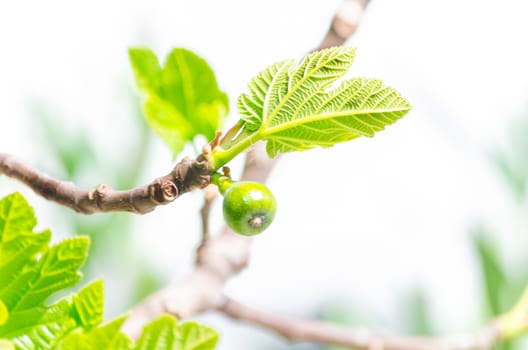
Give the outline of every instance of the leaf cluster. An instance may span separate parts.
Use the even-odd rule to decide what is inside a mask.
[[[170,149],[175,157],[180,153],[186,143],[192,141],[196,135],[202,135],[211,140],[215,135],[216,130],[220,129],[227,114],[229,105],[227,95],[219,89],[213,70],[205,60],[189,50],[181,48],[174,49],[168,56],[162,68],[157,57],[149,48],[134,48],[129,50],[129,56],[135,76],[137,86],[144,96],[144,115],[149,125]]]
[[[265,141],[268,155],[274,157],[280,153],[307,150],[316,147],[328,147],[363,136],[371,137],[405,115],[410,109],[409,103],[394,89],[384,85],[380,79],[362,78],[343,79],[355,60],[355,48],[333,47],[309,54],[298,63],[292,59],[277,62],[266,68],[250,81],[247,92],[238,96],[237,105],[240,119],[213,148],[212,161],[214,170],[218,169],[259,141]],[[144,113],[149,124],[171,149],[175,157],[185,143],[197,135],[204,135],[211,141],[227,112],[227,96],[218,89],[214,73],[204,60],[188,50],[176,49],[171,52],[163,69],[155,55],[149,49],[130,49],[130,59],[135,73],[137,86],[146,95]]]
[[[179,323],[174,317],[164,316],[146,326],[138,341],[134,342],[119,330],[127,316],[123,316],[102,325],[104,314],[104,297],[103,282],[99,280],[92,282],[76,293],[48,303],[58,293],[74,286],[80,281],[82,276],[79,270],[87,258],[89,243],[88,237],[77,237],[64,240],[56,244],[50,244],[51,233],[48,229],[41,232],[34,232],[37,221],[32,209],[20,193],[14,193],[0,200],[0,349],[39,349],[78,350],[101,349],[124,350],[139,349],[144,350],[157,349],[206,350],[215,348],[218,336],[215,331],[205,326],[193,322]]]
[[[251,80],[248,86],[249,92],[239,96],[237,106],[241,116],[235,136],[225,139],[214,155],[216,167],[220,167],[229,161],[236,154],[258,141],[266,141],[266,149],[269,156],[274,157],[280,153],[307,150],[316,147],[328,147],[363,136],[372,137],[377,132],[400,119],[410,110],[410,104],[394,89],[384,85],[380,79],[356,78],[342,80],[355,60],[355,48],[334,47],[309,54],[298,64],[293,60],[286,60],[270,65]]]

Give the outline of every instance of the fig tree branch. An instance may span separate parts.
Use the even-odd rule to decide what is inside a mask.
[[[219,309],[224,303],[223,287],[226,281],[246,267],[248,262],[251,238],[233,233],[226,226],[222,233],[211,237],[201,244],[197,252],[196,264],[193,271],[185,277],[174,281],[163,289],[156,292],[149,296],[132,309],[122,328],[124,332],[134,338],[139,336],[144,325],[164,313],[170,313],[182,319],[205,311]],[[262,144],[257,144],[246,156],[246,161],[241,179],[265,182],[277,160],[268,158]]]
[[[201,244],[205,244],[205,242],[209,239],[210,235],[209,218],[211,207],[217,194],[216,186],[210,185],[204,188],[204,202],[202,207],[200,211],[201,222],[202,226],[202,237]]]
[[[328,31],[318,47],[314,50],[318,50],[334,46],[342,45],[346,40],[355,33],[358,28],[366,8],[370,0],[343,0],[336,12],[332,20]]]
[[[261,311],[239,303],[231,299],[227,299],[224,305],[217,310],[232,318],[245,321],[273,331],[291,342],[307,341],[331,345],[349,347],[360,350],[470,350],[479,350],[492,349],[501,339],[498,325],[493,321],[477,330],[469,333],[455,336],[437,337],[404,336],[384,334],[376,334],[364,329],[340,326],[327,322],[287,317]]]
[[[203,187],[210,183],[211,177],[205,160],[200,155],[196,160],[185,158],[174,166],[170,173],[156,179],[147,185],[127,190],[115,190],[104,184],[100,184],[89,190],[83,189],[70,182],[57,180],[29,166],[14,156],[0,152],[0,173],[24,183],[36,193],[48,200],[53,201],[83,214],[91,214],[101,212],[122,211],[143,214],[150,212],[158,206],[172,202],[181,195],[196,188]]]

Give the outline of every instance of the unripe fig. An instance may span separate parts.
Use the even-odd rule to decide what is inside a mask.
[[[229,179],[226,179],[218,183],[220,190],[224,196],[223,205],[223,211],[224,219],[227,224],[233,231],[243,235],[249,236],[258,234],[265,230],[272,222],[274,218],[276,210],[276,201],[270,190],[262,183],[249,181],[235,182]]]

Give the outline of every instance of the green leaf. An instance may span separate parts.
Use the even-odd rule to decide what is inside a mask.
[[[0,255],[2,259],[0,262],[0,271],[3,271],[0,275],[0,297],[7,290],[20,274],[24,266],[36,261],[36,255],[47,247],[51,238],[51,232],[47,230],[41,233],[20,233],[17,239],[11,240],[0,245]]]
[[[195,322],[186,322],[180,325],[180,329],[181,339],[180,346],[175,349],[182,350],[207,350],[214,349],[218,341],[218,333],[212,329],[208,327],[202,325]]]
[[[19,299],[11,306],[11,310],[18,311],[40,306],[43,304],[46,299],[56,292],[67,288],[73,286],[80,281],[81,274],[78,270],[86,260],[89,241],[88,237],[75,237],[63,241],[53,246],[45,252],[35,268],[22,275],[23,283],[19,288],[19,292],[10,293]],[[30,276],[25,279],[24,276]]]
[[[135,349],[140,350],[170,349],[179,350],[209,350],[214,349],[218,340],[218,336],[217,332],[210,328],[194,322],[186,322],[179,325],[174,317],[166,315],[151,323],[145,327]]]
[[[37,223],[33,210],[20,193],[16,192],[2,199],[0,202],[0,242],[4,243],[8,242],[18,236],[20,233],[31,232]]]
[[[488,235],[479,231],[474,238],[474,246],[478,255],[480,266],[481,267],[485,296],[485,301],[487,305],[490,316],[494,316],[498,315],[506,310],[503,300],[504,286],[507,286],[509,283],[508,279],[501,263],[498,258],[495,246]]]
[[[15,313],[4,327],[0,328],[0,335],[11,339],[16,345],[18,349],[50,349],[57,345],[64,336],[79,327],[73,317],[71,317],[72,311],[71,304],[68,299],[64,299],[49,307],[43,307],[35,308]]]
[[[37,222],[33,210],[20,193],[13,193],[0,200],[0,299],[4,299],[4,303],[9,310],[12,306],[9,301],[6,301],[6,294],[12,294],[17,291],[15,286],[19,286],[22,279],[27,279],[32,272],[24,271],[24,267],[36,263],[36,255],[47,247],[49,243],[51,234],[48,230],[41,233],[33,233],[32,231]]]
[[[143,108],[147,122],[151,128],[165,143],[173,153],[174,158],[182,150],[186,142],[191,141],[194,136],[193,127],[183,114],[169,102],[161,98],[156,93],[147,93]]]
[[[297,65],[294,60],[286,60],[271,65],[252,79],[248,86],[249,93],[241,95],[238,100],[238,110],[241,115],[240,130],[230,139],[223,140],[220,147],[213,152],[213,160],[216,168],[221,167],[235,156],[259,140],[267,141],[266,149],[271,158],[280,153],[306,150],[316,147],[330,147],[338,143],[364,136],[372,137],[377,132],[401,118],[410,110],[410,104],[391,87],[384,86],[380,79],[356,78],[342,81],[338,86],[336,82],[346,74],[355,59],[355,49],[341,47],[334,47],[309,54]]]
[[[97,280],[79,291],[77,295],[73,297],[73,306],[78,324],[82,325],[84,328],[89,329],[99,324],[103,321],[104,311],[104,306],[103,302],[104,298],[104,289],[102,280]]]
[[[18,349],[50,349],[65,334],[79,326],[72,317],[73,309],[71,301],[64,299],[50,306],[43,304],[50,296],[76,283],[80,277],[78,269],[85,260],[88,243],[86,238],[67,240],[48,248],[51,235],[49,230],[39,233],[32,232],[37,222],[33,210],[20,194],[14,193],[0,200],[0,300],[10,318],[0,326],[0,337],[10,338]]]
[[[130,60],[135,74],[137,86],[145,94],[144,113],[148,124],[154,131],[169,146],[175,158],[186,143],[193,140],[196,135],[203,135],[208,139],[212,139],[220,128],[227,114],[229,105],[227,95],[219,89],[214,72],[205,60],[189,50],[178,48],[173,50],[167,58],[165,65],[161,67],[155,55],[151,50],[144,48],[134,48],[129,51]]]
[[[217,334],[209,328],[195,323],[186,323],[179,325],[174,317],[164,316],[146,326],[137,347],[120,329],[127,316],[118,318],[102,326],[98,326],[103,321],[103,281],[99,280],[91,283],[74,295],[66,297],[50,305],[46,305],[46,301],[54,294],[74,285],[81,279],[79,269],[86,259],[89,242],[87,237],[78,237],[64,240],[58,244],[48,247],[51,234],[49,230],[41,233],[32,232],[36,222],[32,209],[21,195],[15,193],[0,200],[0,299],[0,350],[31,350],[38,349],[89,350],[93,349],[122,350],[142,349],[153,350],[175,349],[188,350],[203,350],[212,349],[216,343]]]
[[[528,151],[528,142],[526,135],[528,132],[528,118],[524,117],[514,121],[512,125],[511,129],[508,133],[507,144],[494,152],[491,156],[493,161],[507,182],[513,195],[522,203],[528,192],[528,162],[526,162],[526,155]]]
[[[151,90],[157,93],[160,93],[161,67],[155,54],[151,50],[144,48],[131,48],[129,51],[129,58],[133,68],[137,85],[140,90]]]
[[[161,348],[176,349],[176,344],[178,341],[178,336],[177,320],[173,317],[167,316],[163,316],[144,327],[142,334],[135,349],[140,350],[151,350]]]
[[[73,332],[66,336],[62,342],[60,349],[65,350],[90,350],[94,349],[103,350],[125,350],[132,349],[132,341],[122,333],[119,331],[127,316],[121,316],[102,326],[85,333],[77,332]]]
[[[430,314],[430,309],[427,298],[427,294],[420,288],[418,288],[411,291],[411,292],[404,300],[404,309],[408,316],[407,323],[408,323],[406,331],[410,334],[421,335],[426,336],[434,334]]]

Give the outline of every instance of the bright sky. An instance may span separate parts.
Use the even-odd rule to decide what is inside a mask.
[[[268,184],[278,197],[279,208],[276,221],[267,233],[256,239],[250,267],[228,284],[227,292],[240,300],[268,310],[295,314],[314,312],[322,300],[338,296],[382,313],[388,319],[394,318],[399,298],[418,285],[429,293],[439,329],[460,330],[476,321],[480,303],[476,298],[479,283],[468,242],[468,230],[483,217],[492,227],[504,229],[504,250],[528,241],[527,237],[507,240],[511,221],[510,200],[498,174],[487,159],[488,152],[507,141],[506,132],[513,118],[527,112],[528,100],[527,1],[373,0],[357,35],[346,44],[357,47],[357,61],[350,74],[382,78],[409,99],[414,108],[408,116],[373,139],[359,140],[330,149],[285,156]],[[133,84],[127,57],[127,47],[146,44],[163,56],[170,48],[181,46],[193,49],[208,60],[217,73],[220,86],[228,92],[233,108],[229,123],[237,119],[233,102],[251,77],[268,64],[284,58],[298,57],[319,44],[340,1],[269,0],[265,1],[99,1],[84,2],[52,1],[13,1],[0,3],[0,150],[15,154],[37,164],[28,101],[46,101],[59,115],[70,119],[56,121],[82,127],[97,137],[100,147],[117,156],[126,150],[128,109],[125,89]],[[161,270],[177,276],[186,272],[199,229],[197,212],[201,196],[193,194],[169,207],[159,209],[140,220],[137,243]],[[207,322],[223,331],[221,349],[246,349],[243,336],[266,337],[216,317],[206,317]],[[166,172],[171,166],[170,154],[158,142],[146,180]],[[37,212],[47,212],[47,204],[22,187],[1,184],[2,195],[19,188],[37,205]],[[177,216],[186,225],[179,236],[165,230]],[[61,225],[59,218],[40,222],[46,226]],[[214,223],[219,229],[222,221],[217,207]]]

